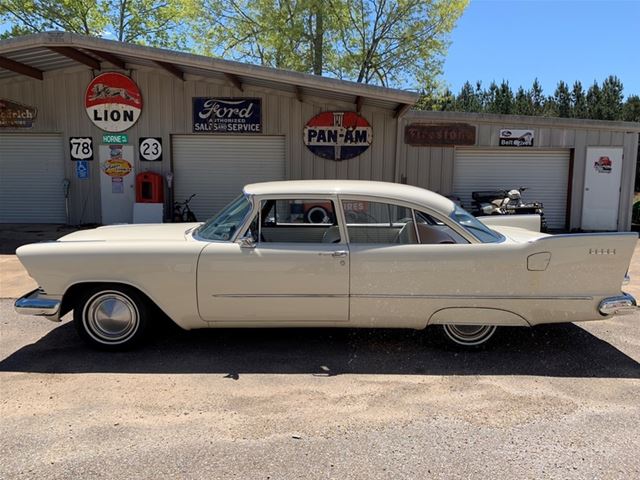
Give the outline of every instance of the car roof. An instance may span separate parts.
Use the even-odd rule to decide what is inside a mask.
[[[298,194],[311,195],[330,195],[334,194],[379,197],[383,199],[391,199],[424,205],[436,210],[448,216],[454,210],[455,204],[447,198],[428,190],[413,186],[395,183],[357,180],[292,180],[249,184],[244,187],[245,194],[261,196],[278,195],[293,195]]]

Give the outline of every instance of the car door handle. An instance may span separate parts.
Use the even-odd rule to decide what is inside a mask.
[[[331,256],[335,258],[348,256],[348,251],[346,250],[338,250],[340,251],[326,252],[320,252],[319,255],[324,256]]]

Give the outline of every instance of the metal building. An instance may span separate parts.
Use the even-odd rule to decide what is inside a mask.
[[[244,183],[280,179],[343,178],[405,182],[448,194],[458,194],[467,204],[471,190],[529,186],[524,198],[543,201],[552,227],[597,230],[629,229],[638,140],[639,124],[542,118],[410,111],[418,97],[416,93],[378,87],[66,33],[47,33],[0,41],[0,223],[107,223],[132,222],[137,207],[135,178],[142,173],[160,174],[165,219],[170,219],[172,202],[196,194],[191,207],[203,220],[236,195]]]

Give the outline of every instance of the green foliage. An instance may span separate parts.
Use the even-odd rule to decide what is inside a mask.
[[[626,121],[636,122],[640,122],[640,96],[636,95],[631,95],[633,96],[629,96],[623,107],[623,114],[622,119]]]
[[[545,96],[539,81],[535,79],[530,90],[519,86],[514,96],[507,80],[498,85],[493,81],[486,90],[478,81],[474,90],[467,81],[456,96],[451,91],[432,88],[427,96],[425,92],[415,108],[422,109],[507,114],[610,120],[640,121],[640,96],[631,94],[624,103],[623,84],[616,76],[609,76],[601,85],[595,82],[585,94],[581,82],[575,81],[571,89],[566,82],[560,80],[553,95]]]
[[[194,14],[197,0],[3,0],[0,4],[0,20],[9,23],[12,27],[3,36],[8,37],[52,30],[66,31],[88,35],[111,37],[122,41],[170,47],[184,47],[187,37],[187,30],[184,26],[184,20]]]
[[[247,62],[317,74],[327,74],[359,82],[393,86],[425,84],[432,81],[439,74],[448,45],[448,35],[467,5],[468,0],[233,0],[223,2],[213,0],[203,0],[205,14],[192,26],[197,33],[193,38],[199,51]]]

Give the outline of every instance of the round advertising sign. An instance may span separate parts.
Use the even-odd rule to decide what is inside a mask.
[[[99,128],[108,132],[122,132],[132,127],[140,116],[142,108],[142,94],[134,81],[125,75],[114,72],[107,72],[95,77],[86,89],[84,104],[90,120]]]
[[[315,116],[308,121],[304,129],[304,143],[314,154],[323,158],[339,161],[353,158],[359,156],[368,149],[372,141],[372,129],[367,120],[355,112],[324,112]]]

